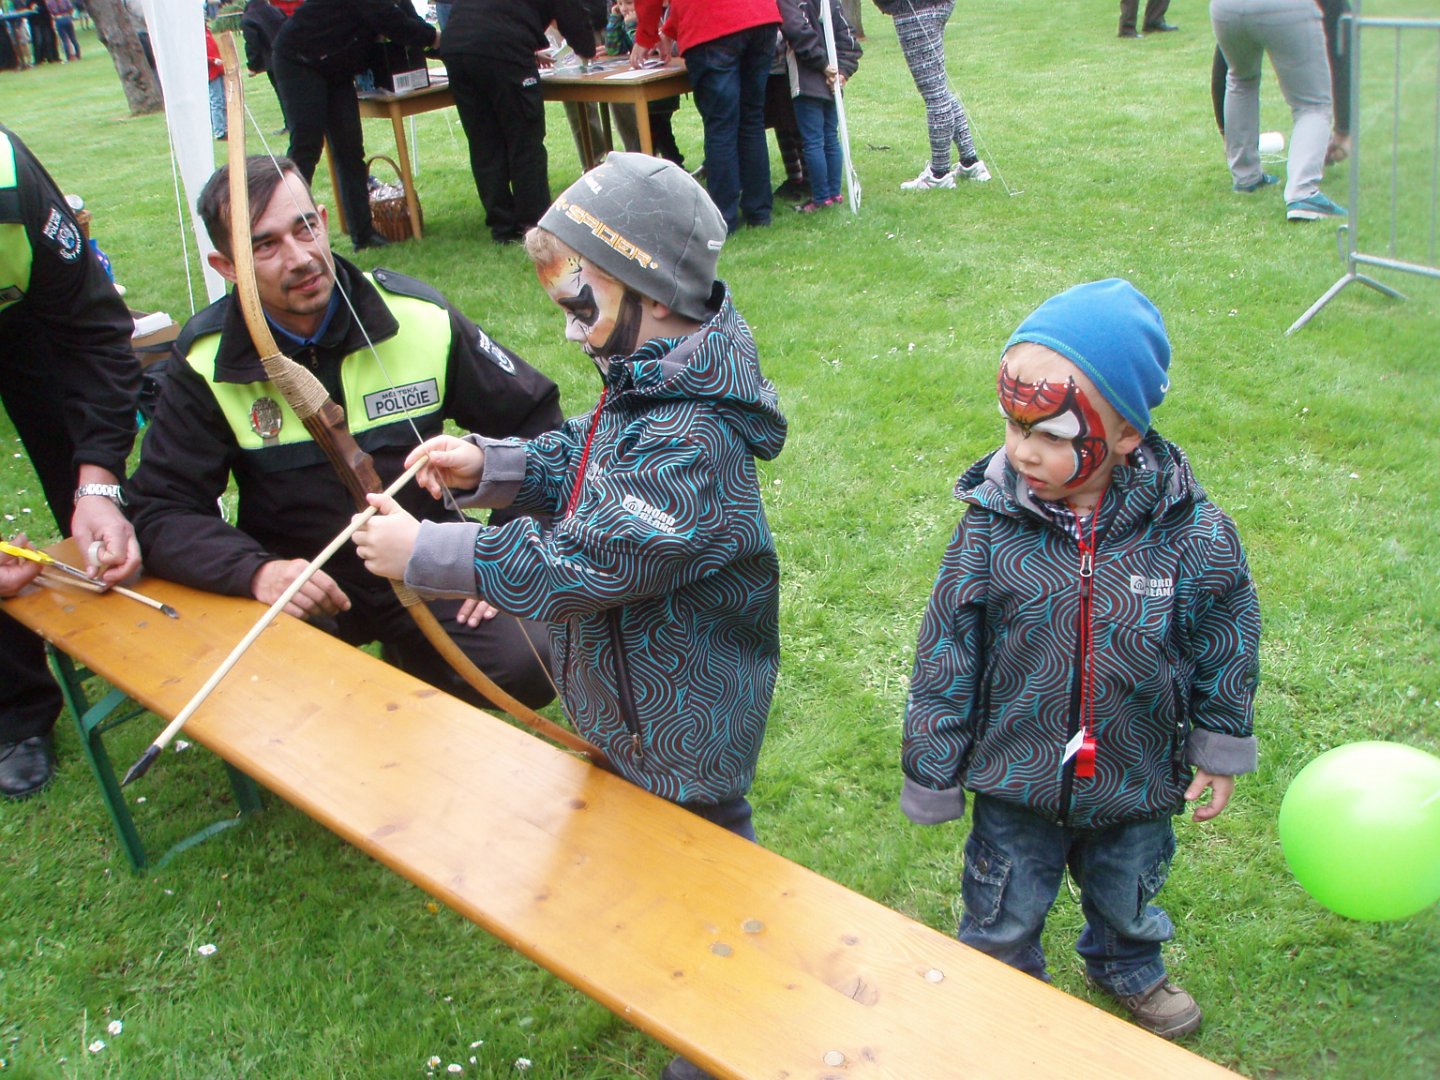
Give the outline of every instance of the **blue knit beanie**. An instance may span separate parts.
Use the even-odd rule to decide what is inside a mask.
[[[1160,404],[1169,388],[1167,372],[1172,352],[1161,315],[1153,303],[1125,279],[1113,278],[1077,285],[1045,301],[1026,318],[1006,343],[1005,350],[1020,342],[1036,343],[1052,350],[1074,363],[1092,382],[1109,403],[1143,435],[1150,427],[1150,410]]]

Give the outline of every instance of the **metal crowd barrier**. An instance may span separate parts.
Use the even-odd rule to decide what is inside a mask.
[[[1342,26],[1349,24],[1347,61],[1351,70],[1351,150],[1347,223],[1340,226],[1337,240],[1347,272],[1287,329],[1289,335],[1301,328],[1349,283],[1360,282],[1396,299],[1406,299],[1401,292],[1360,271],[1364,268],[1380,268],[1440,279],[1440,18],[1400,18],[1363,16],[1357,0],[1352,13],[1343,17]],[[1389,38],[1393,41],[1388,118],[1383,100],[1370,101],[1364,87],[1367,75],[1361,64],[1362,46],[1383,48]],[[1379,160],[1362,187],[1362,148],[1367,148],[1367,125],[1374,120],[1377,131],[1368,134],[1368,153]],[[1386,146],[1380,139],[1389,120],[1388,185],[1384,182]],[[1429,69],[1425,50],[1433,50],[1434,77],[1422,79],[1422,68]],[[1372,70],[1369,81],[1378,82]]]

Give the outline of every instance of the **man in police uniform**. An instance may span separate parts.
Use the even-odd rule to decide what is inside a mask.
[[[325,217],[292,161],[252,157],[247,165],[255,275],[262,307],[283,352],[313,373],[346,413],[349,429],[387,484],[403,471],[403,457],[418,440],[440,433],[446,418],[488,436],[528,438],[558,426],[562,420],[556,385],[492,339],[432,288],[386,269],[367,274],[330,252]],[[192,317],[182,330],[127,495],[149,572],[209,591],[275,601],[315,554],[348,524],[354,508],[340,478],[267,376],[232,294]],[[286,610],[357,644],[380,640],[387,659],[433,685],[477,703],[479,699],[439,657],[401,607],[387,582],[368,573],[349,544],[295,595]],[[553,698],[546,629],[486,610],[459,623],[457,601],[430,604],[441,623],[482,671],[527,705],[540,706]],[[222,277],[235,281],[229,222],[229,169],[223,166],[207,183],[197,206],[217,250],[210,260]],[[417,517],[444,519],[449,511],[413,484],[396,497]],[[239,493],[235,526],[227,524],[216,505],[232,476]]]
[[[54,181],[15,134],[0,126],[0,399],[36,470],[45,498],[63,535],[74,535],[90,566],[108,583],[117,583],[139,569],[139,551],[132,530],[119,507],[121,480],[133,442],[140,372],[129,342],[134,328],[129,312],[89,247]],[[60,693],[46,670],[42,641],[0,611],[0,795],[15,799],[38,792],[54,773],[52,729],[61,707]],[[17,515],[26,502],[7,493],[7,512]]]

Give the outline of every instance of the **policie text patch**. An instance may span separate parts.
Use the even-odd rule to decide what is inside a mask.
[[[363,397],[367,419],[372,421],[389,417],[398,417],[412,411],[431,408],[439,405],[438,381],[434,378],[383,390]]]
[[[57,207],[51,206],[45,222],[41,229],[41,237],[56,253],[64,262],[75,262],[79,257],[85,245],[77,223]]]

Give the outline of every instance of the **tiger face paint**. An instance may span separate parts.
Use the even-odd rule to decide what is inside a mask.
[[[1002,361],[996,383],[1000,411],[1006,420],[1006,450],[1009,461],[1038,497],[1049,500],[1066,499],[1099,483],[1102,491],[1109,474],[1100,470],[1112,461],[1112,445],[1101,408],[1077,381],[1067,361],[1048,350],[1042,350],[1058,363],[1034,362],[1013,367],[1009,355]]]
[[[616,355],[629,355],[636,348],[642,312],[639,295],[580,256],[560,255],[547,264],[536,267],[540,283],[552,300],[566,312],[566,338],[582,346],[591,357],[598,359]]]

